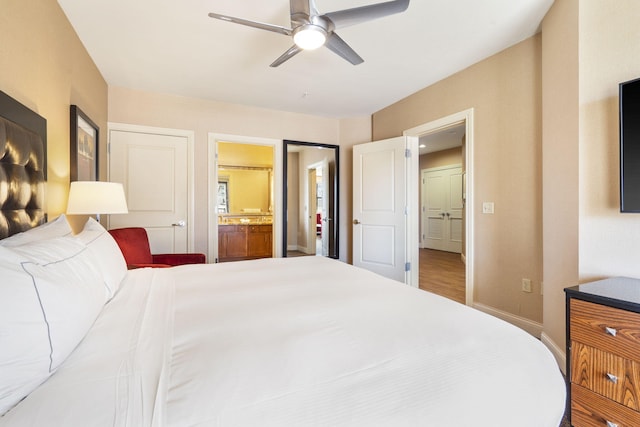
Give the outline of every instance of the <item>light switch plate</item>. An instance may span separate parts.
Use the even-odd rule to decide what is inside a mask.
[[[483,202],[482,209],[482,213],[485,214],[493,214],[494,212],[494,202]]]

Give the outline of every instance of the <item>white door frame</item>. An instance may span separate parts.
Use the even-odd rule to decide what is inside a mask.
[[[306,170],[307,188],[307,218],[306,222],[307,237],[306,254],[316,254],[316,225],[317,197],[316,183],[317,181],[317,168],[311,165],[309,165]],[[315,182],[311,180],[312,175],[315,179]],[[314,206],[316,209],[312,209]]]
[[[194,178],[194,149],[195,133],[191,130],[187,130],[136,125],[112,122],[108,122],[107,157],[107,174],[109,174],[111,159],[109,153],[109,145],[111,141],[111,131],[133,132],[181,137],[187,138],[187,160],[188,164],[187,179],[187,244],[188,252],[194,252],[195,248],[195,229]],[[109,219],[107,219],[107,229],[109,226]],[[108,181],[111,178],[107,176]]]
[[[322,256],[328,256],[328,249],[325,254],[325,249],[328,247],[327,242],[328,237],[327,232],[328,221],[325,220],[328,215],[328,189],[329,169],[326,157],[324,160],[311,164],[307,166],[307,180],[311,170],[316,170],[316,182],[307,184],[316,186],[317,178],[317,170],[319,167],[322,171],[322,187],[323,191],[322,202],[322,213],[321,222]],[[311,213],[310,209],[311,218],[307,227],[308,233],[308,237],[307,248],[317,255],[317,247],[316,243],[317,235],[316,212]],[[314,190],[315,201],[313,201],[317,212],[317,194]],[[310,195],[311,194],[307,194],[309,201],[308,206],[310,207],[312,203]],[[308,193],[312,191],[309,189]]]
[[[417,146],[420,136],[440,131],[455,125],[465,123],[466,144],[465,157],[465,182],[466,186],[465,209],[465,226],[466,232],[465,252],[462,256],[465,256],[466,300],[466,305],[473,306],[474,286],[474,180],[474,136],[473,131],[474,109],[471,108],[418,126],[404,131],[403,135],[407,137]],[[419,228],[415,226],[419,221],[411,221],[409,225],[409,240],[413,240],[409,245],[412,265],[419,266]],[[419,168],[416,155],[416,161],[412,163],[411,169],[416,168],[409,181],[409,186],[418,184]],[[418,268],[411,268],[411,274],[415,276],[412,281],[418,282]],[[417,192],[414,199],[418,205]]]
[[[217,184],[218,176],[216,155],[218,142],[225,142],[272,146],[274,150],[273,177],[273,213],[272,240],[274,257],[282,257],[282,225],[283,169],[282,158],[283,144],[282,140],[265,138],[213,133],[208,134],[208,175],[207,179],[208,193],[208,251],[207,258],[214,263],[218,253],[218,215],[216,210],[217,196]]]

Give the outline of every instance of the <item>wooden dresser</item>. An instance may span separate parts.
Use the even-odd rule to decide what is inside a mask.
[[[612,427],[640,427],[640,280],[620,277],[593,282],[565,289],[567,310],[567,376],[569,380],[568,395],[571,425],[575,427],[593,426]]]

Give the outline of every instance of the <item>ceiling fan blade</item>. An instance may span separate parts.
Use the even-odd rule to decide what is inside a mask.
[[[270,65],[270,67],[277,67],[291,58],[303,50],[296,45],[294,45],[290,48]]]
[[[336,34],[332,33],[328,38],[325,44],[326,47],[344,59],[350,62],[351,64],[356,65],[363,63],[364,61],[347,43]]]
[[[269,31],[278,33],[289,36],[292,34],[292,30],[288,28],[280,26],[269,24],[232,17],[215,13],[209,13],[208,16],[212,18],[219,19],[225,21],[243,25],[251,27]]]
[[[323,15],[332,21],[336,29],[358,24],[368,21],[403,12],[409,7],[410,0],[396,0],[381,3],[333,12]]]

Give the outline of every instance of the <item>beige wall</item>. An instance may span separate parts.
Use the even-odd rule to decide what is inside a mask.
[[[563,351],[565,342],[565,301],[563,288],[577,283],[578,277],[578,73],[578,0],[560,0],[555,3],[543,21],[542,29],[543,51],[543,85],[542,89],[543,107],[543,213],[544,317],[544,334]]]
[[[474,107],[474,136],[475,206],[467,206],[475,221],[475,302],[538,322],[542,322],[542,296],[539,291],[542,276],[541,165],[541,36],[537,35],[468,68],[378,112],[373,115],[373,138],[380,139],[401,135],[404,130]],[[481,206],[484,201],[495,202],[495,215],[481,215]],[[521,278],[532,279],[533,293],[522,293]]]
[[[628,276],[640,278],[640,214],[620,214],[619,181],[619,142],[618,83],[640,77],[640,24],[640,3],[636,0],[608,0],[596,2],[580,2],[579,62],[580,66],[579,101],[580,142],[579,149],[580,172],[579,177],[579,263],[580,281],[585,281],[608,276]]]
[[[53,218],[65,211],[69,182],[70,142],[70,104],[77,104],[100,128],[100,139],[104,138],[107,120],[107,85],[56,2],[47,0],[32,0],[28,1],[0,0],[0,26],[2,34],[0,44],[0,89],[47,119],[48,145],[48,170],[47,201],[49,218]],[[100,144],[100,178],[106,178],[106,147]]]
[[[451,149],[435,152],[423,155],[420,156],[419,164],[420,170],[446,166],[457,164],[462,165],[463,161],[461,148],[451,148]]]
[[[636,52],[640,41],[640,27],[636,24],[640,12],[640,3],[634,0],[583,2],[576,0],[558,0],[543,22],[543,44],[544,172],[544,275],[545,285],[544,308],[544,333],[562,350],[565,343],[565,312],[563,288],[602,277],[623,275],[640,278],[640,265],[637,260],[640,249],[640,216],[633,214],[620,214],[619,209],[619,168],[618,83],[640,76],[640,58]]]
[[[207,153],[208,132],[233,135],[325,143],[348,147],[353,144],[367,141],[366,136],[370,136],[370,117],[344,120],[284,112],[184,97],[140,91],[117,87],[109,87],[109,121],[113,122],[158,127],[193,130],[195,134],[195,251],[200,252],[207,252],[207,216],[208,212],[207,185],[208,158]],[[347,261],[349,255],[346,251],[351,244],[341,239],[340,258]],[[341,178],[346,177],[345,181],[350,182],[351,167],[340,167]],[[350,236],[342,219],[341,236]],[[351,199],[345,199],[341,193],[341,211]]]

